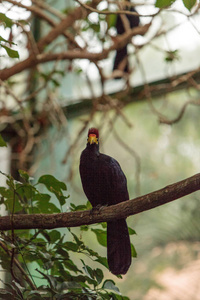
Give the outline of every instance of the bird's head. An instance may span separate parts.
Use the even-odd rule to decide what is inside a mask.
[[[94,144],[98,145],[99,143],[99,133],[98,129],[94,128],[90,128],[88,132],[88,136],[87,143],[90,145]]]

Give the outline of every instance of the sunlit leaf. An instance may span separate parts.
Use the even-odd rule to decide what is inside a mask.
[[[17,45],[13,42],[5,39],[0,35],[0,42],[2,42],[2,41],[13,45]],[[0,43],[0,45],[1,45],[1,44]]]
[[[6,17],[6,15],[2,13],[0,13],[0,25],[2,22],[5,26],[6,27],[12,28],[11,27],[13,24],[13,22],[10,18]]]
[[[194,0],[182,0],[185,7],[190,11],[196,3],[198,1]]]
[[[19,58],[19,54],[18,51],[12,49],[6,46],[1,44],[0,46],[4,48],[6,51],[9,57],[14,58]]]
[[[109,14],[107,17],[108,30],[109,29],[112,27],[115,27],[116,26],[117,16],[116,14]]]
[[[174,0],[156,0],[155,6],[159,8],[162,8],[170,6],[176,1]]]
[[[104,246],[105,248],[107,245],[107,234],[105,230],[99,229],[93,229],[92,227],[91,231],[93,231],[96,235],[98,241],[100,245]]]

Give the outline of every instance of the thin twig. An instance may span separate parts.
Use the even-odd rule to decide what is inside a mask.
[[[179,113],[177,117],[173,119],[169,120],[169,119],[166,118],[168,117],[163,117],[163,116],[159,118],[159,122],[162,124],[164,124],[171,125],[176,123],[180,121],[183,116],[186,109],[188,105],[195,105],[200,106],[200,99],[199,101],[191,100],[189,101],[188,101],[184,104]]]
[[[80,6],[84,7],[87,10],[91,12],[95,12],[99,14],[110,15],[110,14],[114,14],[118,15],[119,14],[123,14],[136,16],[143,17],[154,17],[159,14],[161,10],[159,8],[158,11],[156,13],[152,14],[150,14],[142,15],[136,12],[134,12],[127,10],[119,10],[115,11],[105,10],[99,10],[88,5],[78,0],[75,1],[78,2]]]
[[[30,279],[29,277],[24,270],[16,258],[14,256],[13,261],[13,262],[20,271],[25,278],[26,278],[26,282],[28,282],[28,283],[33,290],[36,290],[37,288]],[[7,254],[7,255],[11,257],[11,255],[10,251],[5,244],[1,241],[0,240],[0,245],[2,248]]]

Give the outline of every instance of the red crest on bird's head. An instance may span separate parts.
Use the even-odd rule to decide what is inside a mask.
[[[96,135],[97,139],[99,137],[99,133],[98,129],[94,128],[90,128],[88,132],[88,138],[89,136],[90,135],[92,134]]]

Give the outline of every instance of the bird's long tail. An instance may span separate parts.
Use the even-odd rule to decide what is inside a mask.
[[[131,247],[127,224],[125,219],[121,219],[116,221],[108,222],[107,225],[107,256],[109,268],[112,273],[116,275],[123,274],[125,274],[128,270],[130,266],[131,262]]]

